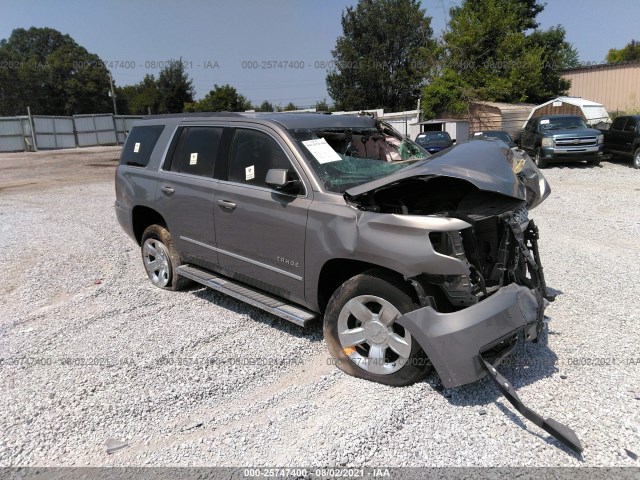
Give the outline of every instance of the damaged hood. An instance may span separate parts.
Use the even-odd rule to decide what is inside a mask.
[[[523,151],[510,149],[504,142],[494,139],[487,139],[462,143],[454,146],[447,151],[430,157],[383,178],[372,181],[347,190],[344,197],[352,201],[358,197],[388,186],[397,184],[408,179],[436,177],[449,177],[468,181],[480,190],[494,192],[526,201],[530,210],[543,201],[550,193],[550,188],[545,178],[527,154]]]

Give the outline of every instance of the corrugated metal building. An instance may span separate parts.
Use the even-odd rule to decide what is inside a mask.
[[[631,62],[620,64],[604,64],[566,70],[562,72],[562,77],[572,82],[569,91],[569,95],[592,99],[593,101],[603,104],[609,112],[625,112],[630,113],[640,111],[640,62]]]

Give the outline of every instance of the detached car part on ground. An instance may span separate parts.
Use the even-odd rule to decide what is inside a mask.
[[[509,383],[494,369],[519,340],[536,341],[544,327],[545,302],[549,300],[537,246],[538,230],[527,214],[550,194],[549,185],[528,156],[495,139],[467,142],[433,156],[386,124],[367,116],[338,116],[311,114],[244,114],[156,116],[138,123],[128,136],[116,174],[116,212],[123,229],[141,245],[145,268],[154,285],[176,291],[192,280],[225,293],[303,326],[323,314],[325,340],[340,369],[354,376],[398,387],[419,381],[433,366],[447,388],[474,382],[489,374],[498,388],[522,414],[577,451],[582,447],[571,430],[550,419],[544,420],[523,406]]]

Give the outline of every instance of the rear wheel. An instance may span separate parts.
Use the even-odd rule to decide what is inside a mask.
[[[534,161],[537,167],[540,168],[545,168],[547,165],[547,161],[543,158],[541,149],[537,148],[535,152]]]
[[[633,167],[637,169],[640,169],[640,148],[638,148],[635,152],[633,158]]]
[[[176,274],[176,268],[182,264],[179,255],[174,247],[170,233],[164,226],[158,225],[150,225],[143,233],[141,244],[141,250],[144,266],[148,276],[152,283],[156,286],[163,289],[176,291],[181,290],[187,287],[191,284],[190,280]]]
[[[420,307],[412,299],[407,286],[381,271],[370,271],[354,277],[344,283],[331,297],[324,318],[324,336],[331,354],[338,367],[345,372],[353,376],[392,386],[405,386],[422,379],[431,368],[431,364],[423,351],[408,331],[395,322],[401,315]]]

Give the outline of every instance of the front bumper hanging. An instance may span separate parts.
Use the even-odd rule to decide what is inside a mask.
[[[545,299],[554,300],[547,292],[537,245],[538,231],[532,220],[523,232],[515,216],[511,215],[503,219],[511,232],[520,255],[528,265],[529,279],[518,268],[517,262],[513,264],[507,273],[513,282],[501,288],[494,294],[474,305],[452,313],[438,313],[431,305],[403,314],[396,322],[409,331],[425,352],[440,377],[444,387],[450,388],[474,382],[488,375],[506,398],[525,417],[577,452],[582,451],[582,446],[573,430],[551,419],[544,419],[523,404],[510,383],[494,368],[515,346],[515,340],[522,334],[526,340],[533,341],[537,340],[544,324]],[[496,357],[488,358],[489,351],[498,347],[501,353]]]
[[[578,453],[582,452],[583,448],[574,431],[568,427],[550,418],[545,419],[524,405],[518,396],[512,385],[488,362],[480,356],[480,359],[484,368],[493,382],[510,403],[526,418]]]

